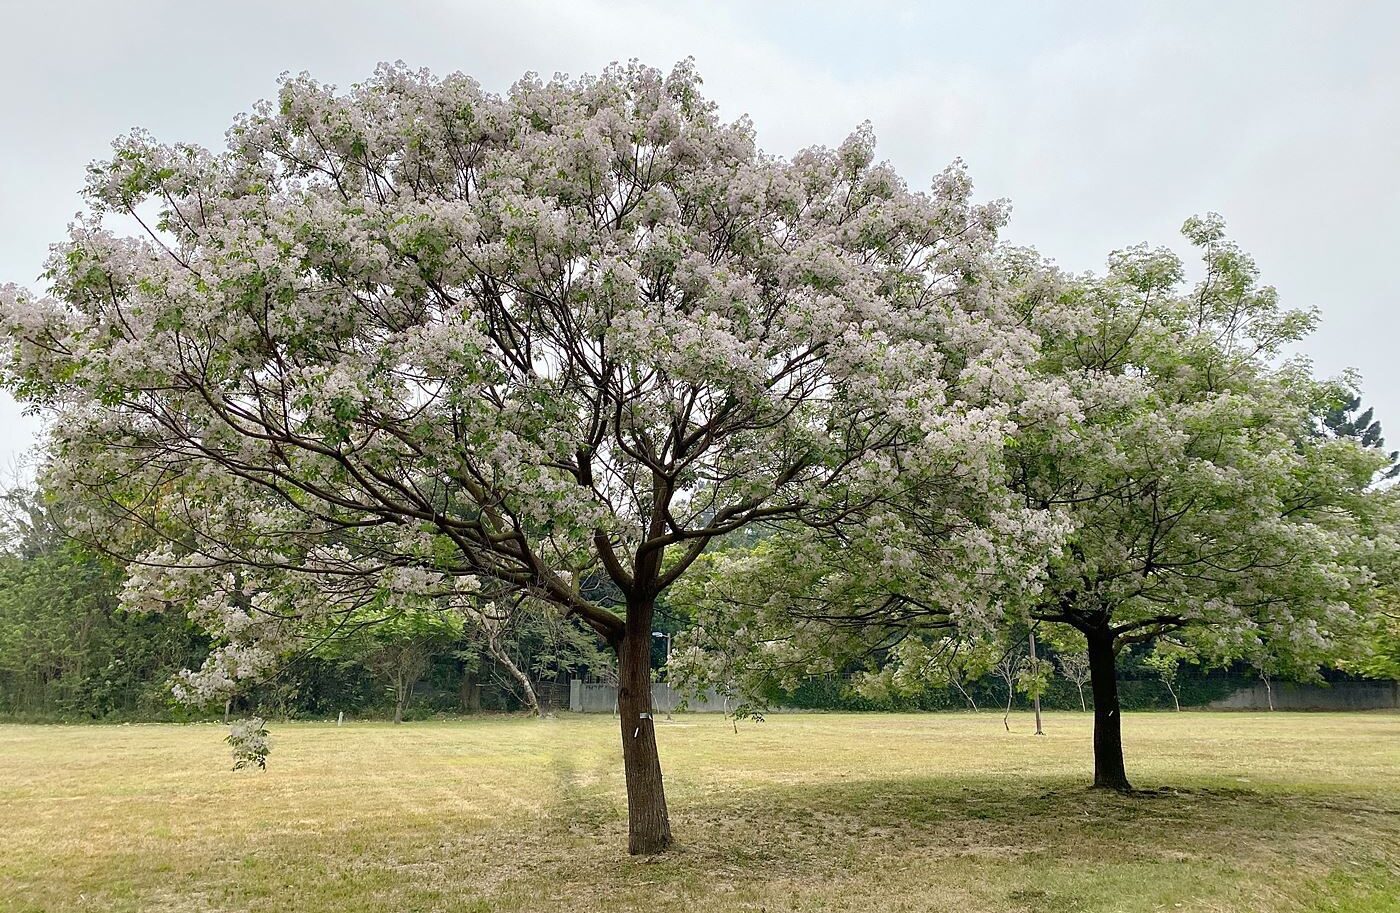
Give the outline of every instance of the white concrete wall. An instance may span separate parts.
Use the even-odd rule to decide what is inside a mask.
[[[1373,682],[1337,682],[1324,685],[1283,682],[1273,684],[1273,706],[1279,710],[1360,710],[1400,708],[1400,682],[1377,681]],[[1209,709],[1266,710],[1270,707],[1268,690],[1262,682],[1252,686],[1239,689],[1227,697],[1208,704]]]
[[[661,713],[668,713],[680,710],[695,712],[726,712],[730,707],[722,696],[714,692],[696,696],[686,694],[665,683],[652,683],[652,700],[654,711]],[[573,679],[571,683],[569,709],[574,712],[591,713],[612,713],[616,708],[617,687],[602,683],[588,683]]]

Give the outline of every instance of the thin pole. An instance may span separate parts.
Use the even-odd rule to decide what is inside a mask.
[[[1045,735],[1042,728],[1040,695],[1038,686],[1033,694],[1033,702],[1036,726],[1035,735]],[[1036,642],[1033,627],[1029,634],[1029,657],[1033,673],[1038,673]]]

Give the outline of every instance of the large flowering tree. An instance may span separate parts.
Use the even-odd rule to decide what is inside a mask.
[[[1010,368],[1029,354],[1027,335],[1005,330],[983,284],[1000,209],[969,204],[970,183],[956,166],[917,193],[873,159],[870,133],[781,162],[759,152],[747,123],[722,124],[688,64],[668,75],[633,64],[579,80],[526,78],[500,97],[460,74],[441,79],[393,65],[344,94],[304,77],[286,79],[276,100],[235,121],[223,153],[130,135],[89,175],[90,210],[52,254],[47,295],[6,288],[0,310],[7,334],[3,377],[13,391],[54,414],[50,485],[85,490],[150,545],[136,560],[126,596],[131,607],[187,604],[222,644],[181,686],[198,699],[267,669],[303,635],[375,605],[422,606],[522,594],[584,621],[616,651],[632,852],[657,852],[671,841],[650,705],[649,661],[655,599],[683,577],[715,538],[773,521],[832,530],[876,521],[901,485],[958,495],[995,485],[994,456],[1009,430],[998,400]]]

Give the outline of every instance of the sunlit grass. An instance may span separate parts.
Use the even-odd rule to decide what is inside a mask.
[[[1400,714],[1142,714],[1125,719],[1130,776],[1157,794],[1128,798],[1087,791],[1090,721],[1082,714],[1049,714],[1043,739],[1022,716],[1004,733],[999,714],[974,715],[785,715],[737,728],[717,716],[679,716],[658,726],[678,848],[654,861],[626,857],[624,798],[616,724],[607,716],[534,721],[502,718],[390,725],[276,724],[269,770],[233,772],[217,725],[0,726],[0,911],[583,911],[606,910],[1293,911],[1400,911]]]

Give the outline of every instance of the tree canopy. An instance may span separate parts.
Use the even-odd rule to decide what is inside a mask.
[[[501,96],[468,79],[387,66],[344,93],[303,76],[284,79],[277,99],[236,120],[222,153],[133,133],[89,171],[89,209],[52,253],[45,296],[10,287],[0,297],[9,387],[55,415],[49,484],[104,504],[94,526],[114,516],[152,545],[135,557],[125,599],[134,608],[186,603],[222,646],[182,683],[189,696],[206,699],[268,669],[301,632],[383,598],[462,600],[482,588],[538,598],[585,622],[617,650],[633,851],[656,851],[670,841],[650,713],[649,662],[654,601],[718,538],[760,522],[831,530],[899,524],[900,489],[924,490],[930,518],[995,483],[996,453],[1010,428],[1005,404],[1033,340],[1007,322],[987,269],[1004,208],[970,203],[971,183],[957,164],[918,193],[873,157],[873,135],[862,128],[836,150],[813,148],[784,161],[760,153],[747,122],[721,123],[689,63],[667,74],[635,64],[579,79],[526,77]],[[613,600],[592,599],[580,583],[586,573],[606,575]],[[111,227],[114,214],[141,228],[134,236]]]

